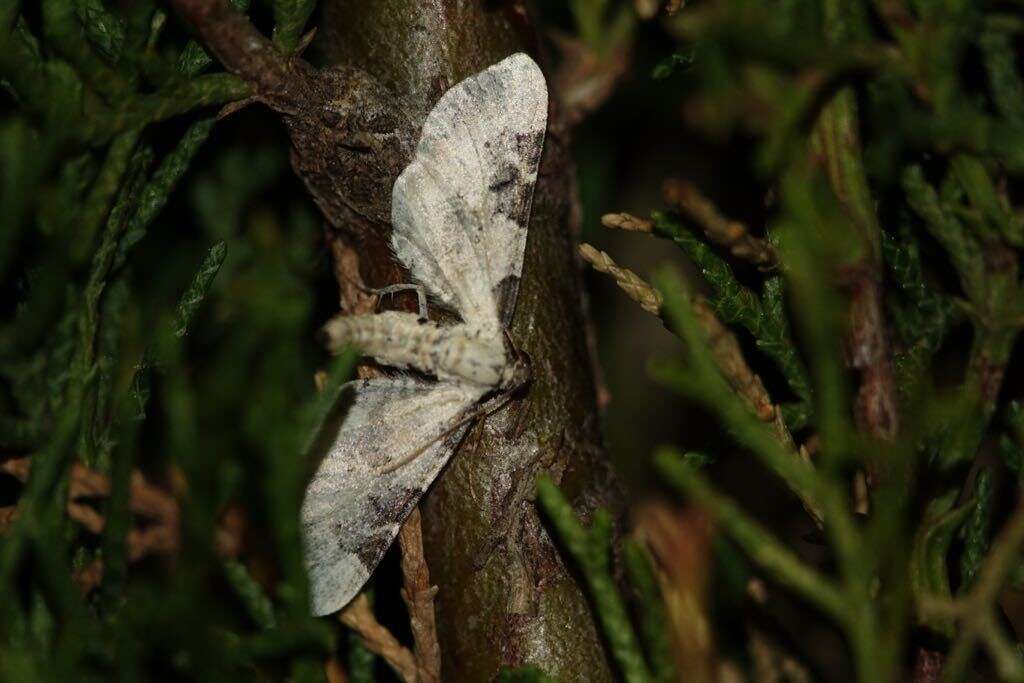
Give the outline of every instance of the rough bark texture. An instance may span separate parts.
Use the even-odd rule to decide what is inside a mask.
[[[427,498],[424,508],[425,547],[432,579],[439,587],[437,606],[445,680],[490,680],[501,667],[531,663],[562,680],[608,680],[611,674],[584,596],[563,565],[544,528],[533,499],[535,477],[544,470],[553,473],[584,516],[598,505],[614,505],[615,486],[599,442],[594,383],[584,330],[579,281],[571,235],[572,166],[554,92],[550,124],[534,202],[522,285],[512,331],[513,340],[532,358],[534,381],[526,392],[469,433],[452,462]],[[317,47],[329,63],[353,66],[372,75],[402,102],[415,130],[441,94],[454,83],[518,50],[530,50],[532,32],[518,6],[477,2],[423,3],[401,0],[368,3],[335,0],[326,3]],[[359,248],[363,263],[390,259],[390,253],[368,243]]]

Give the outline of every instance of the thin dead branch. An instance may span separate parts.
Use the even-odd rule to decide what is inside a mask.
[[[349,245],[345,241],[340,235],[328,234],[327,238],[332,256],[334,276],[339,288],[339,301],[340,309],[349,315],[356,315],[373,313],[378,299],[367,292],[367,288],[362,279],[359,269],[359,253]]]
[[[401,565],[403,576],[403,587],[401,593],[408,610],[413,638],[415,659],[419,670],[420,683],[435,683],[440,680],[441,662],[440,647],[437,637],[434,608],[434,598],[438,588],[430,583],[429,572],[423,553],[423,545],[420,510],[416,507],[402,526],[398,537],[401,548]]]
[[[653,220],[641,218],[625,212],[618,213],[611,213],[603,215],[601,219],[602,225],[607,228],[633,232],[652,233],[654,226]]]
[[[390,631],[376,620],[367,597],[361,593],[344,609],[339,614],[340,621],[359,635],[365,647],[382,658],[405,683],[417,683],[418,669],[415,657],[411,651],[400,644]]]
[[[681,512],[664,502],[646,502],[637,508],[634,514],[636,530],[654,556],[655,573],[666,608],[678,671],[685,672],[688,680],[711,682],[716,663],[713,630],[709,621],[708,606],[708,573],[711,557],[712,524],[704,512],[696,508]]]
[[[132,514],[144,519],[146,524],[134,526],[126,535],[127,557],[131,563],[152,555],[172,555],[178,552],[180,545],[180,512],[179,503],[172,494],[146,482],[140,472],[132,472],[129,508]],[[100,535],[105,527],[106,519],[93,505],[93,500],[109,497],[112,485],[107,477],[77,462],[72,468],[66,509],[69,518],[90,533]],[[218,553],[224,557],[236,557],[241,550],[241,539],[244,523],[235,510],[229,510],[216,532],[215,541]],[[103,561],[97,560],[75,574],[75,582],[86,591],[95,588],[103,578]],[[6,460],[0,463],[0,471],[11,475],[23,483],[27,482],[31,471],[31,456]],[[18,511],[16,506],[0,508],[0,533],[4,533],[17,516]]]
[[[183,19],[194,28],[203,42],[229,71],[254,85],[260,98],[269,96],[279,97],[288,92],[293,86],[288,60],[277,51],[271,41],[258,31],[246,17],[231,6],[227,0],[170,0],[172,4]]]
[[[340,662],[335,658],[332,657],[325,662],[325,677],[329,683],[348,683],[349,678]]]
[[[720,370],[735,391],[763,422],[777,422],[778,412],[772,402],[759,376],[751,370],[744,357],[738,341],[729,329],[719,320],[703,297],[696,296],[693,303],[693,309],[698,321],[706,336],[709,348]],[[784,439],[792,443],[786,430]]]
[[[730,385],[760,419],[771,423],[778,437],[790,448],[795,448],[791,436],[782,419],[781,413],[773,403],[759,376],[751,370],[734,335],[718,319],[702,297],[697,297],[693,303],[694,311],[707,339],[709,348],[720,370]],[[655,288],[629,269],[617,265],[608,254],[585,243],[580,245],[580,255],[599,272],[610,275],[621,289],[646,311],[661,316],[662,295]]]
[[[605,252],[599,250],[588,244],[584,243],[579,246],[579,253],[586,262],[590,264],[599,272],[610,275],[621,289],[647,312],[659,316],[663,301],[660,293],[645,281],[629,269],[618,266],[610,256]]]
[[[882,304],[882,294],[880,278],[874,266],[862,266],[844,274],[843,280],[850,294],[849,327],[847,338],[851,366],[860,371],[861,384],[858,390],[855,409],[858,422],[864,431],[876,439],[891,441],[896,437],[898,430],[898,416],[896,402],[896,393]]]
[[[727,249],[735,257],[751,263],[763,270],[770,270],[778,265],[778,256],[774,247],[766,240],[753,236],[747,227],[741,222],[725,218],[710,200],[703,196],[692,183],[678,180],[667,180],[664,185],[664,196],[669,203],[677,207],[701,228],[710,241]]]

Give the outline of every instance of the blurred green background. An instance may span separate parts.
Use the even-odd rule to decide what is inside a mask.
[[[214,122],[218,107],[248,92],[216,67],[174,19],[152,1],[0,0],[0,463],[0,592],[0,679],[25,680],[236,678],[316,680],[328,655],[343,652],[349,673],[389,675],[337,625],[307,617],[296,513],[310,465],[300,457],[311,424],[326,413],[316,383],[334,386],[351,371],[351,357],[332,361],[315,339],[318,328],[339,306],[320,214],[289,167],[289,140],[278,116],[255,104]],[[1022,225],[1017,211],[1007,207],[995,228],[945,169],[951,155],[977,155],[996,176],[997,210],[1020,199],[1016,179],[1024,165],[1024,91],[1016,74],[1023,23],[1017,3],[704,0],[652,19],[637,15],[649,2],[537,3],[542,61],[556,96],[584,98],[571,139],[579,184],[582,241],[593,244],[644,277],[666,262],[688,274],[694,290],[712,292],[680,250],[668,240],[601,228],[604,212],[668,210],[661,187],[670,178],[690,180],[726,214],[763,236],[768,225],[800,224],[821,268],[851,257],[849,230],[824,182],[794,182],[788,170],[808,153],[812,124],[826,98],[850,84],[860,108],[864,166],[894,260],[884,274],[897,354],[922,349],[927,380],[907,422],[937,422],[931,403],[944,389],[956,395],[970,346],[987,324],[1012,329],[1004,359],[1006,376],[954,470],[929,471],[906,497],[949,505],[979,501],[974,453],[1016,492],[1015,469],[991,454],[1014,430],[1022,369],[1010,361],[1021,320],[1016,280],[981,303],[963,286],[958,256],[930,232],[901,171],[911,166],[957,219],[977,228],[988,248]],[[718,417],[649,376],[651,358],[684,354],[679,337],[624,296],[607,277],[584,273],[607,401],[602,418],[607,447],[633,502],[663,499],[650,454],[660,445],[715,454],[710,477],[810,565],[833,574],[836,560],[795,497],[725,432]],[[783,593],[763,627],[801,653],[815,677],[844,681],[855,677],[841,632],[805,602]],[[722,654],[745,662],[750,567],[731,542],[714,540],[710,606]],[[168,520],[131,509],[125,494],[133,467],[163,492],[189,493],[177,543],[132,556],[133,530],[157,529]],[[974,572],[992,536],[986,525],[1012,502],[1005,496],[987,509],[973,538],[950,531],[932,567],[961,590],[959,553],[975,539]],[[249,11],[256,25],[292,50],[314,2],[255,2]],[[777,403],[797,402],[788,380],[745,330],[735,330],[746,356]],[[401,639],[410,635],[397,591],[379,591],[378,614]],[[67,519],[62,506],[69,490],[108,523],[101,534]],[[69,463],[76,458],[114,483],[114,493],[76,490]],[[766,278],[748,263],[732,262],[736,280],[760,295]],[[805,358],[809,365],[835,367],[840,404],[852,379],[834,352],[827,359]],[[925,428],[918,465],[929,465],[944,423]],[[380,585],[398,585],[397,559],[392,551],[381,566]],[[30,456],[44,474],[27,481],[12,464]],[[811,325],[795,333],[802,355],[818,329]],[[886,14],[895,5],[907,8],[910,29]],[[835,27],[837,5],[849,8],[848,23]],[[920,246],[923,274],[906,263]],[[916,528],[894,543],[909,546]],[[844,462],[837,481],[856,467]]]

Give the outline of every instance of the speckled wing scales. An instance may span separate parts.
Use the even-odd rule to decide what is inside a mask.
[[[341,609],[359,592],[396,536],[400,526],[447,461],[466,428],[458,419],[480,398],[480,392],[455,383],[427,382],[411,378],[379,378],[350,382],[343,390],[352,401],[340,430],[307,489],[301,512],[306,567],[310,581],[312,613],[319,616]],[[388,464],[398,462],[416,449],[424,449],[413,460],[386,474],[381,474]]]
[[[514,310],[523,261],[531,204],[545,134],[547,115],[547,91],[543,74],[530,57],[518,53],[463,81],[444,94],[427,117],[414,159],[395,182],[392,199],[393,245],[399,258],[432,294],[460,314],[465,322],[496,331],[509,323]]]
[[[514,311],[525,248],[531,204],[546,127],[547,93],[543,74],[529,56],[516,54],[453,87],[443,96],[426,119],[414,159],[394,183],[392,213],[394,250],[416,281],[462,317],[463,324],[450,326],[421,323],[410,314],[392,313],[339,319],[325,327],[338,341],[362,343],[380,362],[436,374],[437,382],[408,377],[370,379],[347,384],[344,390],[352,401],[341,427],[306,491],[301,519],[313,614],[324,615],[342,608],[358,593],[398,533],[399,527],[447,462],[483,395],[501,388],[509,368],[503,333]]]

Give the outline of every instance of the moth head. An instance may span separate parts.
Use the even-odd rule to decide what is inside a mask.
[[[523,387],[531,381],[532,377],[532,369],[528,360],[524,360],[516,359],[514,363],[508,364],[503,372],[500,388],[505,391],[513,392]]]

